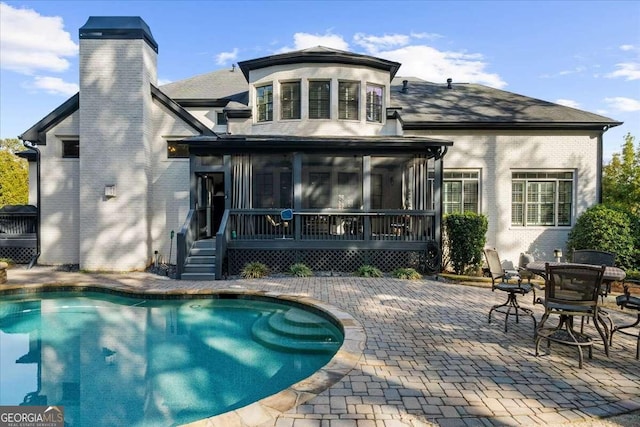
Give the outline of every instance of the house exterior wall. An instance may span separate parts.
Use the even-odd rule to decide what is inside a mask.
[[[150,212],[150,218],[151,248],[152,252],[158,251],[160,262],[169,261],[169,254],[175,260],[175,249],[170,251],[171,240],[170,235],[172,229],[176,234],[182,226],[189,211],[189,158],[168,158],[167,145],[169,141],[174,141],[197,135],[195,130],[173,115],[157,102],[154,101],[152,111],[153,116],[152,153],[152,191],[154,195]],[[204,118],[208,110],[200,109]],[[175,237],[173,244],[175,248]]]
[[[450,139],[456,141],[446,154],[445,169],[480,169],[480,210],[488,219],[487,246],[498,248],[502,261],[518,266],[520,252],[529,252],[537,259],[553,259],[553,249],[560,248],[567,254],[565,246],[569,233],[578,216],[598,202],[599,175],[600,161],[598,155],[601,135],[598,131],[589,133],[572,131],[561,132],[503,131],[472,131],[461,132],[423,131],[410,133],[437,138]],[[512,171],[543,171],[574,171],[572,226],[511,226]]]
[[[80,221],[79,188],[79,158],[63,158],[63,140],[77,140],[79,133],[79,112],[76,112],[51,129],[47,134],[47,144],[39,146],[41,163],[41,224],[40,228],[41,236],[41,254],[38,262],[45,264],[77,264],[79,260],[79,229],[78,225]]]
[[[151,166],[151,136],[153,132],[152,107],[150,84],[157,82],[156,68],[157,54],[144,40],[80,39],[80,152],[85,154],[80,156],[80,267],[84,269],[114,271],[144,269],[151,256],[150,211],[153,199]],[[105,197],[105,187],[115,185],[116,197]]]

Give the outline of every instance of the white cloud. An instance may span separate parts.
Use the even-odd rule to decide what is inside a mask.
[[[354,43],[362,47],[370,54],[375,54],[381,50],[389,49],[404,46],[408,44],[410,40],[410,36],[399,34],[388,35],[380,36],[368,35],[361,33],[354,34]]]
[[[70,96],[73,95],[79,91],[79,87],[78,84],[66,82],[60,78],[44,76],[36,76],[31,83],[26,86],[30,89],[43,90],[49,94]]]
[[[576,109],[580,108],[580,104],[576,101],[567,99],[558,99],[554,102],[557,104],[569,107],[576,108]]]
[[[433,82],[445,82],[449,77],[455,82],[478,83],[497,88],[506,87],[506,82],[497,74],[485,71],[487,65],[483,60],[483,56],[479,54],[460,52],[441,51],[426,45],[412,45],[389,51],[382,51],[378,53],[380,57],[402,63],[400,71],[402,76],[409,76],[421,78]]]
[[[606,77],[611,78],[616,78],[621,77],[627,80],[636,80],[640,79],[640,63],[629,62],[623,63],[616,64],[617,70],[613,72],[606,75]]]
[[[622,97],[611,97],[603,99],[612,108],[620,112],[635,112],[640,111],[640,100],[630,98]]]
[[[329,32],[323,35],[306,33],[295,33],[293,37],[294,39],[294,47],[285,47],[278,50],[279,53],[295,50],[300,50],[314,47],[321,46],[347,51],[349,50],[349,45],[342,36],[333,34]]]
[[[72,41],[70,34],[64,30],[62,18],[58,17],[45,17],[30,9],[21,9],[12,7],[4,3],[0,3],[0,46],[2,58],[0,67],[25,74],[32,74],[37,70],[42,70],[60,72],[69,68],[69,61],[64,58],[77,56],[78,52],[78,45]]]
[[[219,65],[225,65],[230,61],[234,61],[237,59],[238,55],[238,48],[234,48],[232,52],[223,52],[216,55],[216,64]]]
[[[498,74],[485,71],[487,66],[482,54],[450,51],[442,51],[416,41],[418,40],[439,38],[441,35],[424,33],[412,33],[408,35],[398,34],[384,35],[380,36],[361,33],[356,33],[353,38],[355,44],[363,48],[368,54],[389,60],[400,62],[402,66],[400,71],[402,76],[416,77],[435,82],[445,82],[447,78],[452,78],[455,82],[478,83],[498,88],[506,87],[506,83]],[[349,51],[349,44],[343,36],[328,32],[324,35],[304,33],[294,33],[294,47],[285,47],[279,50],[279,53],[319,46],[323,46],[342,50]]]
[[[636,47],[636,46],[628,44],[624,44],[626,45],[622,45],[618,48],[623,51],[633,51],[639,48]]]

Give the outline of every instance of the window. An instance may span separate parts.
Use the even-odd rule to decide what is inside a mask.
[[[216,124],[219,125],[226,125],[227,123],[227,118],[225,113],[223,112],[217,112],[216,117]]]
[[[366,90],[366,117],[368,122],[375,122],[382,123],[382,99],[383,88],[379,86],[371,85],[367,85]]]
[[[330,81],[309,81],[309,119],[330,119]]]
[[[256,87],[257,122],[264,122],[273,120],[273,85],[264,85],[266,86]]]
[[[168,141],[167,146],[167,158],[189,158],[189,150],[187,144],[180,144],[176,141]]]
[[[512,177],[512,225],[517,226],[571,226],[573,191],[573,172],[513,172]]]
[[[62,158],[79,158],[79,140],[62,140]]]
[[[445,171],[443,178],[443,214],[471,212],[475,213],[479,213],[479,173],[474,171],[464,172],[453,171],[449,172]]]
[[[359,118],[359,96],[360,84],[357,82],[339,82],[339,119],[358,120]]]
[[[286,83],[282,83],[280,87],[281,91],[281,120],[300,119],[301,114],[300,99],[300,82],[288,82]]]

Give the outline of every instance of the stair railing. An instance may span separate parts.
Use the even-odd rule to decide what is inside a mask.
[[[231,238],[230,227],[228,227],[229,219],[229,210],[226,208],[222,217],[220,226],[216,234],[216,246],[215,269],[215,276],[216,280],[221,280],[223,276],[223,268],[227,250],[228,242]]]
[[[184,270],[185,262],[191,247],[197,239],[198,231],[197,210],[191,209],[181,229],[177,234],[176,247],[176,278],[180,280]]]

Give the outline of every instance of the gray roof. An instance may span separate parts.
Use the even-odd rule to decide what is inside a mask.
[[[487,126],[504,127],[509,125],[520,128],[528,126],[539,127],[543,126],[556,127],[568,126],[601,128],[605,126],[616,126],[622,123],[600,115],[478,84],[452,82],[450,89],[446,83],[434,83],[415,78],[395,77],[392,82],[391,93],[391,107],[401,108],[399,114],[406,127],[480,127]],[[406,93],[402,91],[404,80],[408,81]]]
[[[160,86],[160,87],[165,94],[179,102],[182,100],[222,100],[235,101],[247,105],[248,103],[248,84],[242,72],[237,68],[229,68],[195,76],[187,79],[174,82]]]

